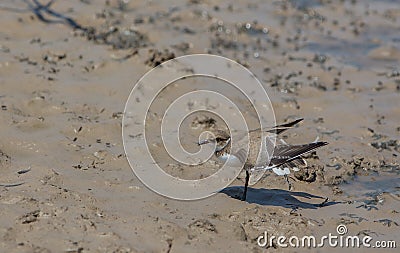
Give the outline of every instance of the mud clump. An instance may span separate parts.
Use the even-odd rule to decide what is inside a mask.
[[[316,170],[312,168],[306,168],[308,169],[303,169],[294,173],[294,177],[299,180],[302,181],[312,183],[310,182],[315,182],[317,177]]]
[[[38,218],[40,213],[40,210],[36,210],[31,212],[30,212],[22,216],[20,219],[22,223],[23,224],[27,224],[37,221]]]
[[[91,40],[97,43],[102,44],[110,45],[114,49],[128,49],[135,48],[144,47],[148,45],[148,40],[147,36],[137,31],[131,29],[127,29],[122,27],[112,27],[97,29],[93,27],[89,27],[85,33],[88,40]]]
[[[10,165],[11,161],[11,157],[6,154],[2,151],[0,149],[0,169],[1,167],[5,167],[9,165]]]
[[[145,61],[145,64],[151,67],[155,67],[168,60],[175,58],[175,54],[167,49],[163,51],[160,51],[156,49],[153,49],[149,50],[150,57]]]
[[[200,127],[204,129],[211,129],[216,127],[216,120],[213,118],[205,116],[198,116],[200,117],[196,117],[193,121],[191,125],[193,129],[194,128],[200,128]]]
[[[194,223],[189,224],[189,228],[199,231],[203,233],[204,232],[210,232],[217,233],[216,226],[209,221],[205,219],[200,219],[193,222]]]
[[[397,140],[390,140],[386,141],[378,142],[373,142],[372,141],[371,146],[379,150],[381,150],[385,149],[391,151],[392,149],[392,148],[397,151],[400,152],[400,142],[399,144]]]

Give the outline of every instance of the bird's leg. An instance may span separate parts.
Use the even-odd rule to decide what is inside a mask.
[[[292,186],[289,180],[289,179],[288,175],[284,175],[285,179],[288,184],[289,192],[292,188]]]
[[[245,201],[247,196],[247,191],[248,185],[250,174],[248,170],[245,170],[246,174],[245,182],[245,186],[242,198],[243,201]]]

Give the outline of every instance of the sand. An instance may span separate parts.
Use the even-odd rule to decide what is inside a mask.
[[[0,252],[261,252],[304,251],[309,249],[280,247],[277,242],[263,247],[257,246],[257,239],[266,232],[270,235],[288,237],[313,235],[317,238],[336,232],[338,224],[347,225],[348,235],[371,236],[374,242],[380,240],[400,242],[400,182],[399,178],[400,90],[400,6],[398,1],[247,1],[237,1],[233,4],[208,1],[105,1],[84,0],[78,1],[56,1],[48,7],[34,1],[1,1],[0,6],[0,214]],[[278,123],[302,117],[305,121],[283,136],[288,143],[311,142],[317,137],[330,143],[308,157],[309,169],[290,176],[294,188],[290,192],[283,178],[268,173],[263,180],[249,189],[247,202],[234,198],[242,191],[243,174],[231,186],[211,197],[195,201],[179,201],[163,197],[146,188],[134,174],[126,159],[121,134],[123,110],[130,92],[137,80],[153,67],[171,58],[195,53],[209,53],[228,57],[248,67],[262,82],[270,97]],[[200,120],[208,115],[201,115],[187,120],[187,124],[193,133],[219,127],[219,121]],[[189,178],[200,177],[216,170],[209,163],[208,170],[191,170],[172,163],[169,173]],[[324,246],[310,251],[362,251],[357,249]],[[162,163],[166,158],[158,144],[152,150]],[[177,93],[172,89],[163,95],[172,100]],[[330,199],[322,208],[318,205],[326,196]],[[160,140],[156,133],[152,141]],[[150,123],[149,130],[158,126]],[[391,252],[396,249],[380,249]]]

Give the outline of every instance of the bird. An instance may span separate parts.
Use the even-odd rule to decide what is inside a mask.
[[[281,133],[293,127],[304,119],[301,118],[284,124],[277,125],[268,129],[256,129],[248,131],[249,141],[250,139],[248,155],[244,149],[241,149],[237,152],[231,153],[231,137],[226,130],[215,130],[213,137],[198,141],[198,145],[202,145],[210,143],[215,144],[215,149],[214,153],[217,158],[222,161],[232,165],[236,165],[241,164],[246,173],[244,191],[241,200],[246,201],[247,195],[248,185],[254,185],[261,179],[267,170],[272,170],[275,174],[280,175],[285,177],[286,181],[289,185],[289,191],[291,187],[288,176],[291,170],[298,171],[302,168],[306,167],[307,163],[302,156],[316,149],[328,144],[327,142],[317,141],[309,143],[292,145],[277,137]],[[272,157],[269,159],[268,147],[273,150]],[[270,137],[273,137],[277,139],[278,144],[274,145]],[[263,141],[259,141],[262,136],[266,136]]]

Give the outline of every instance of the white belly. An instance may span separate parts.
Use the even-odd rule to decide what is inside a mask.
[[[273,172],[276,174],[281,176],[290,174],[290,169],[287,167],[276,167],[272,168]]]

